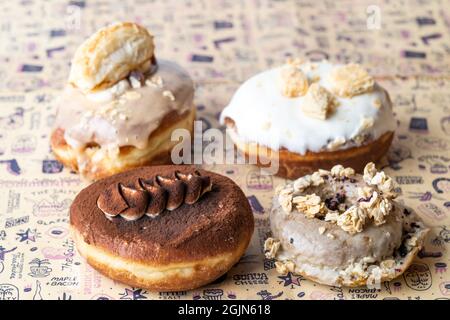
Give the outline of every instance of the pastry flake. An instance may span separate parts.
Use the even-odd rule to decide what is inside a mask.
[[[308,81],[306,75],[296,66],[292,64],[284,66],[281,70],[281,86],[282,94],[287,97],[292,98],[305,95],[308,89]]]
[[[305,115],[316,119],[325,120],[332,109],[334,104],[334,100],[332,96],[326,89],[322,87],[317,83],[310,84],[310,86],[303,100],[301,105],[301,109]]]
[[[153,36],[143,27],[137,24],[129,22],[121,22],[100,29],[79,46],[73,58],[69,78],[69,82],[84,92],[90,92],[107,88],[112,86],[119,81],[125,78],[133,71],[147,72],[150,69],[154,52]]]
[[[372,91],[374,84],[374,80],[362,66],[358,64],[351,63],[346,65],[337,67],[332,70],[329,76],[329,79],[332,87],[331,91],[338,96],[348,98],[368,92]]]

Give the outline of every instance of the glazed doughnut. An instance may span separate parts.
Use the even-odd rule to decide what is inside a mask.
[[[175,63],[164,60],[155,60],[153,38],[145,28],[133,23],[118,23],[101,29],[83,43],[77,51],[73,59],[68,84],[60,97],[56,119],[50,142],[55,157],[66,166],[90,180],[96,180],[132,168],[152,164],[171,164],[170,151],[178,141],[171,141],[171,134],[176,129],[185,129],[192,132],[195,118],[195,107],[193,102],[194,86],[189,74]]]
[[[254,228],[253,214],[246,197],[238,186],[227,177],[204,170],[197,170],[191,166],[173,166],[144,167],[121,173],[98,181],[81,191],[76,197],[70,209],[70,222],[72,234],[80,254],[85,257],[90,265],[110,278],[132,286],[162,291],[176,291],[193,289],[210,283],[228,271],[243,255],[250,241]]]
[[[340,165],[334,166],[331,171],[320,170],[278,188],[270,214],[272,237],[267,239],[265,243],[266,258],[276,258],[277,271],[281,273],[294,272],[320,283],[335,286],[347,286],[378,285],[383,281],[389,281],[402,274],[408,267],[423,245],[425,236],[429,230],[413,210],[395,200],[396,194],[392,179],[383,172],[376,170],[373,163],[368,163],[364,170],[364,175],[356,174],[354,170]]]
[[[395,128],[395,122],[389,95],[361,66],[354,64],[343,65],[333,64],[327,61],[317,62],[305,62],[294,60],[284,65],[255,75],[240,86],[229,104],[223,111],[220,118],[222,124],[226,125],[228,133],[238,149],[250,158],[258,160],[258,165],[265,166],[272,161],[279,160],[279,170],[276,175],[292,179],[314,172],[320,168],[329,169],[337,163],[354,168],[357,172],[361,172],[365,164],[379,160],[387,151],[392,141]]]

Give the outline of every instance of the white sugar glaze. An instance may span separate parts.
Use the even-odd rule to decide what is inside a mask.
[[[233,119],[239,139],[243,142],[254,142],[277,150],[283,147],[292,152],[303,154],[307,151],[317,152],[325,150],[328,144],[336,139],[345,139],[346,143],[341,148],[347,148],[359,144],[353,140],[356,136],[368,135],[370,140],[376,139],[388,131],[395,131],[395,120],[392,113],[392,106],[386,91],[376,83],[372,92],[366,93],[349,98],[335,97],[339,105],[333,113],[325,120],[316,119],[309,117],[302,112],[301,107],[304,96],[292,98],[282,96],[279,79],[282,67],[277,67],[258,74],[249,79],[239,87],[228,106],[224,109],[221,115],[221,124],[227,118]],[[317,63],[304,63],[299,67],[306,75],[309,82],[319,77],[318,84],[330,91],[331,87],[328,77],[332,69],[341,66],[325,61]],[[373,119],[373,126],[363,130],[361,124],[364,119]],[[379,107],[375,106],[378,99]]]

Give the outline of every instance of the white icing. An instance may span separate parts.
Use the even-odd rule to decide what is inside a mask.
[[[285,147],[290,151],[302,154],[309,150],[315,152],[324,150],[330,142],[344,139],[348,141],[359,135],[370,133],[372,139],[376,139],[388,131],[395,131],[395,120],[392,113],[392,108],[386,92],[381,86],[375,84],[374,91],[349,98],[335,97],[339,105],[333,113],[325,120],[314,119],[304,114],[300,108],[305,96],[290,98],[282,95],[279,82],[281,66],[258,74],[244,82],[236,92],[228,106],[224,109],[221,115],[221,123],[224,123],[225,118],[233,119],[240,141],[245,142],[255,142],[276,150]],[[318,83],[330,92],[331,86],[327,77],[332,69],[338,67],[338,65],[324,61],[319,63],[303,64],[299,67],[306,75],[310,82],[320,76]],[[373,127],[363,129],[364,119],[373,119]],[[347,148],[353,143],[343,144],[340,148]],[[376,108],[378,98],[381,106]]]

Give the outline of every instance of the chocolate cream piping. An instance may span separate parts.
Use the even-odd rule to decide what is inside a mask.
[[[141,218],[145,215],[152,217],[156,217],[166,209],[170,211],[177,209],[184,203],[191,205],[198,201],[201,196],[212,189],[212,183],[209,176],[201,176],[197,170],[193,173],[185,174],[175,171],[174,177],[163,177],[158,175],[149,179],[139,178],[137,182],[137,187],[131,186],[127,186],[121,183],[115,183],[104,190],[99,196],[97,202],[97,206],[107,217],[112,218],[119,216],[129,221],[133,221]]]

